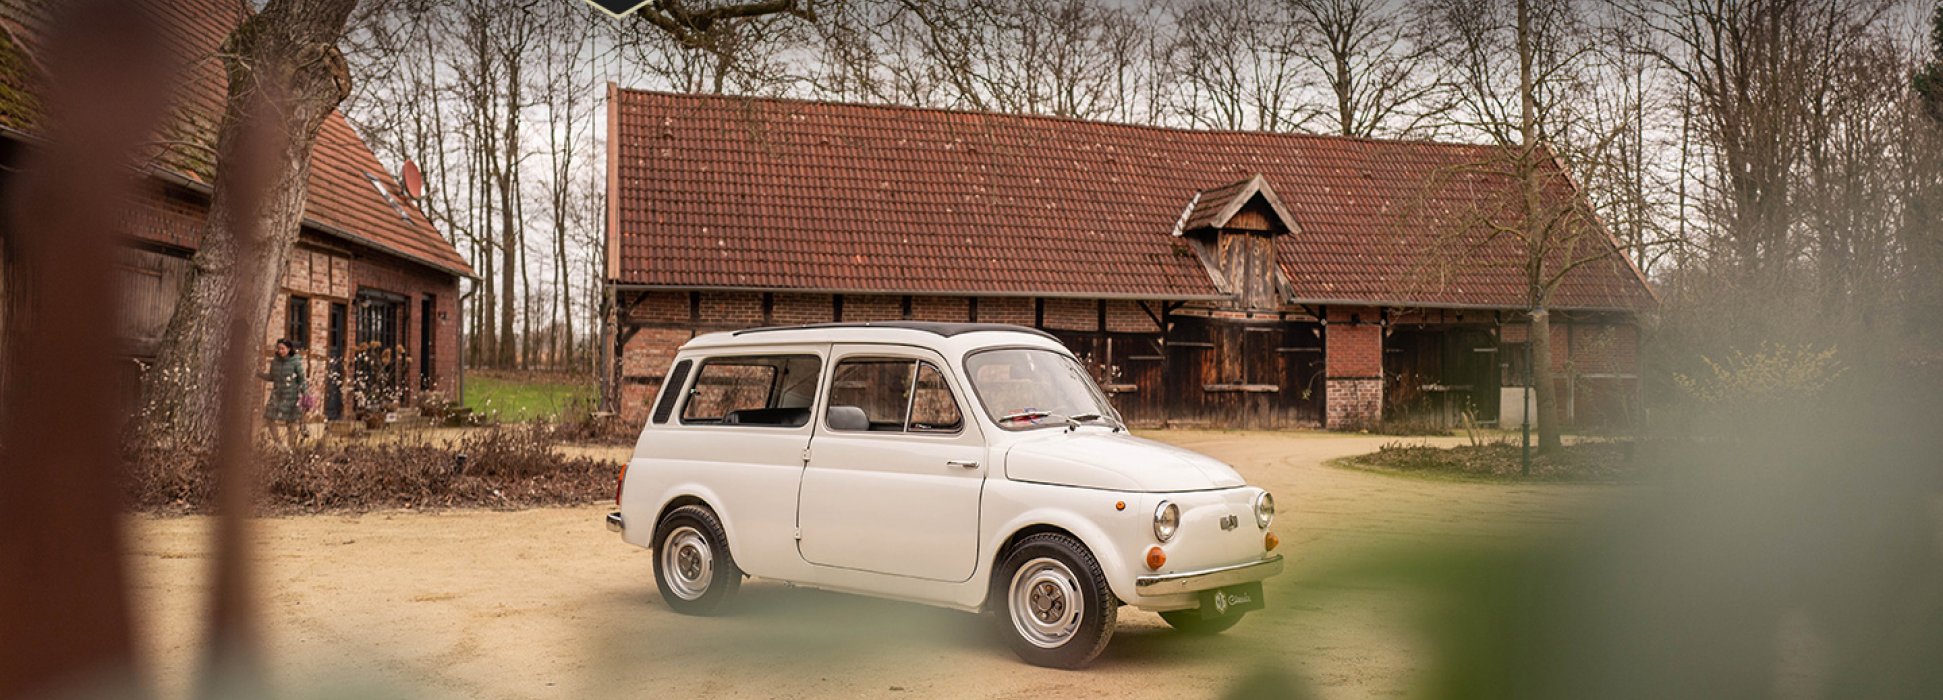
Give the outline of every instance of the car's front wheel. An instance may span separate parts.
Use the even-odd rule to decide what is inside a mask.
[[[1094,556],[1077,540],[1061,533],[1043,533],[1024,538],[1010,551],[994,579],[999,627],[1009,646],[1026,662],[1041,666],[1070,669],[1086,665],[1105,648],[1115,629],[1118,605]]]
[[[731,557],[722,525],[713,511],[702,505],[686,505],[670,511],[658,524],[654,565],[656,583],[665,602],[676,612],[692,615],[713,615],[739,588],[742,575]]]
[[[1161,618],[1179,632],[1191,635],[1215,635],[1232,628],[1244,616],[1246,612],[1231,612],[1211,617],[1204,616],[1201,609],[1166,611],[1160,613]]]

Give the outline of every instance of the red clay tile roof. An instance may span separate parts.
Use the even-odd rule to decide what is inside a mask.
[[[462,276],[473,274],[468,264],[415,206],[340,113],[333,113],[322,126],[313,151],[306,204],[306,224],[330,236],[346,239]],[[231,30],[251,11],[241,0],[144,0],[144,5],[162,18],[172,50],[190,59],[171,121],[163,127],[159,139],[202,145],[168,147],[158,155],[154,167],[204,187],[213,183],[213,151],[228,84],[217,52]],[[0,26],[10,40],[0,45],[0,89],[32,84],[40,79],[36,68],[31,76],[17,72],[30,66],[57,3],[50,0],[0,0]],[[19,101],[0,99],[0,124],[31,133],[38,117],[38,103],[22,107]],[[16,58],[5,55],[17,43],[23,55]]]
[[[786,100],[681,95],[616,89],[610,102],[610,277],[617,283],[651,286],[1185,298],[1219,294],[1195,255],[1170,234],[1185,218],[1195,193],[1263,175],[1300,228],[1277,239],[1277,255],[1299,302],[1463,306],[1523,307],[1516,243],[1434,222],[1501,206],[1517,191],[1510,180],[1457,170],[1491,157],[1488,147],[1254,132],[1207,132],[1040,117]],[[1558,308],[1642,309],[1653,302],[1644,282],[1621,257],[1572,270],[1553,299]],[[1471,250],[1463,255],[1432,255],[1438,250]],[[1550,195],[1574,196],[1567,186]]]

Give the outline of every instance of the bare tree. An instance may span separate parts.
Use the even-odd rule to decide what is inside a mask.
[[[1434,48],[1426,32],[1399,5],[1381,0],[1283,0],[1294,26],[1293,55],[1317,73],[1335,104],[1318,115],[1331,125],[1331,133],[1359,137],[1415,134],[1440,112],[1438,64],[1430,59]]]
[[[1608,164],[1595,156],[1608,152],[1623,128],[1589,133],[1583,111],[1587,76],[1577,72],[1596,52],[1597,40],[1588,33],[1571,5],[1530,0],[1445,0],[1433,9],[1443,57],[1453,76],[1454,126],[1482,135],[1491,146],[1491,157],[1434,175],[1425,187],[1436,188],[1477,176],[1513,185],[1503,200],[1488,200],[1453,217],[1429,212],[1448,233],[1425,257],[1426,268],[1497,263],[1477,259],[1476,251],[1508,248],[1516,253],[1529,313],[1528,336],[1540,453],[1561,449],[1556,377],[1552,368],[1551,309],[1556,291],[1575,270],[1597,263],[1623,263],[1618,250],[1567,173],[1568,162],[1583,176],[1601,177]]]
[[[1638,2],[1628,10],[1665,43],[1651,52],[1690,93],[1692,112],[1700,139],[1710,156],[1714,208],[1705,214],[1721,224],[1721,240],[1705,244],[1723,255],[1746,278],[1773,289],[1784,284],[1785,268],[1803,252],[1791,193],[1797,171],[1809,151],[1809,105],[1828,90],[1837,62],[1828,59],[1862,39],[1887,11],[1891,0],[1810,0],[1799,2],[1676,0],[1669,2]]]
[[[1167,47],[1169,73],[1163,79],[1176,87],[1162,94],[1164,115],[1190,127],[1235,130],[1300,131],[1319,111],[1306,96],[1311,84],[1291,55],[1287,37],[1297,29],[1292,21],[1275,13],[1270,6],[1244,0],[1196,0],[1176,7],[1169,17],[1174,30]]]
[[[553,290],[549,312],[550,325],[559,329],[550,353],[559,362],[572,363],[575,347],[574,306],[568,252],[576,169],[587,166],[584,149],[597,111],[591,108],[597,86],[590,68],[595,48],[586,26],[589,16],[583,7],[558,4],[544,14],[546,45],[542,52],[541,103],[546,111],[548,176],[545,181],[545,203],[552,230]]]
[[[171,317],[143,389],[144,414],[138,437],[147,442],[173,441],[191,445],[215,431],[219,399],[214,389],[223,367],[221,348],[262,337],[278,280],[303,218],[312,145],[322,124],[350,91],[349,70],[337,46],[356,0],[273,0],[248,18],[230,35],[221,52],[229,87],[225,110],[217,132],[217,161],[209,219],[203,229],[181,299]],[[237,182],[230,166],[245,137],[246,124],[272,124],[278,134],[275,167],[254,173],[273,182],[268,195],[249,211],[236,211],[228,202],[242,188],[257,184]],[[260,230],[266,240],[239,256],[238,231]],[[239,326],[227,322],[235,314],[249,321]]]

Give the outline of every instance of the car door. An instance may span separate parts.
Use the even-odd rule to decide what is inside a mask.
[[[826,373],[823,407],[803,471],[798,507],[799,553],[812,564],[941,581],[967,581],[976,567],[980,501],[987,464],[985,442],[939,356],[926,350],[907,346],[839,345],[832,348],[831,371]]]

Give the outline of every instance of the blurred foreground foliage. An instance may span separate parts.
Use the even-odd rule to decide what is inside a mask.
[[[1373,551],[1312,573],[1327,584],[1409,591],[1424,600],[1418,628],[1425,653],[1415,695],[1428,698],[1943,698],[1943,459],[1936,421],[1943,384],[1933,366],[1902,364],[1842,372],[1827,351],[1768,350],[1726,362],[1700,403],[1735,403],[1736,418],[1674,439],[1647,439],[1634,446],[1649,478],[1609,512],[1596,513],[1561,537],[1490,547],[1456,541]],[[1315,694],[1299,676],[1274,667],[1232,686],[1232,697],[1309,697]]]

